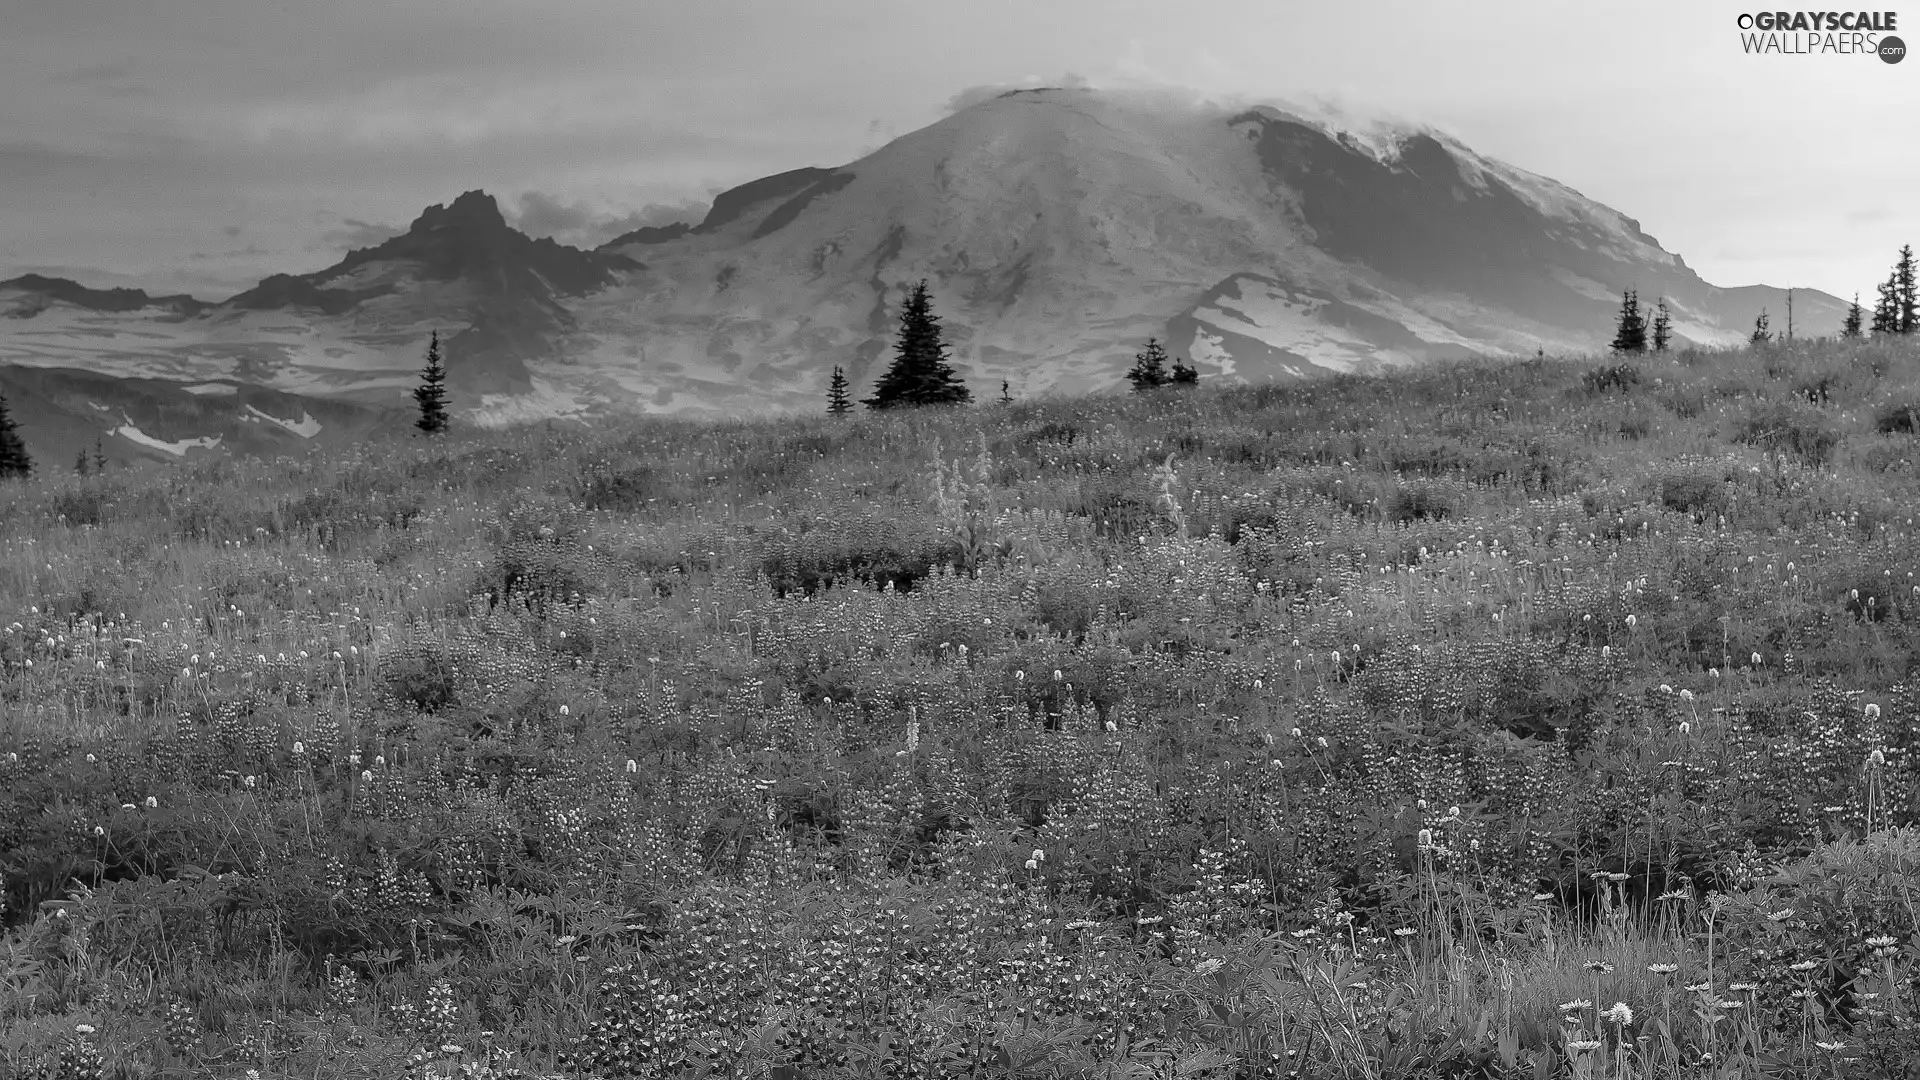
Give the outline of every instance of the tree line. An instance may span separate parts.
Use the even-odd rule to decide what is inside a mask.
[[[1868,324],[1857,292],[1842,323],[1841,338],[1858,340],[1866,336],[1907,335],[1920,330],[1920,292],[1916,285],[1916,260],[1911,244],[1902,247],[1887,280],[1877,286],[1878,296]],[[1615,324],[1615,334],[1609,348],[1616,353],[1666,352],[1673,338],[1670,314],[1663,297],[1656,306],[1651,324],[1641,308],[1636,290],[1626,289]],[[1748,338],[1751,345],[1763,345],[1781,335],[1771,330],[1769,312],[1763,307]]]
[[[902,307],[891,364],[862,403],[872,410],[971,402],[972,391],[952,369],[939,317],[933,313],[928,283],[924,278],[913,287]],[[1869,321],[1856,293],[1842,326],[1842,338],[1912,334],[1920,330],[1920,290],[1913,247],[1904,245],[1887,279],[1876,287],[1878,295]],[[1644,310],[1634,288],[1624,292],[1610,347],[1616,353],[1666,352],[1674,340],[1671,313],[1664,298]],[[432,333],[420,383],[412,393],[419,413],[414,426],[424,435],[439,435],[449,428],[446,372],[436,330]],[[1125,376],[1136,393],[1198,384],[1198,370],[1173,356],[1151,336]],[[0,395],[0,479],[30,476],[35,464],[10,414],[4,395]],[[834,366],[827,389],[827,412],[838,416],[851,412],[854,402],[843,366]],[[79,474],[103,471],[107,461],[97,441],[92,461],[83,449],[74,466]],[[1748,340],[1755,345],[1774,339],[1764,307]],[[1008,383],[1002,380],[1000,402],[1012,401]]]
[[[939,317],[932,312],[932,299],[925,278],[913,287],[903,305],[893,347],[893,361],[875,385],[872,396],[860,400],[870,410],[971,402],[971,390],[956,376],[949,362]],[[1151,337],[1126,376],[1136,393],[1167,386],[1196,385],[1199,372],[1179,358],[1170,358],[1164,347]],[[827,389],[828,413],[841,416],[851,412],[854,404],[843,366],[834,366]],[[1012,401],[1008,383],[1002,380],[1000,402]]]

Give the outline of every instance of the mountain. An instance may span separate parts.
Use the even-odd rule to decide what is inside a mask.
[[[306,397],[228,381],[193,383],[119,376],[60,368],[0,367],[0,390],[41,472],[70,469],[77,452],[100,450],[113,465],[172,460],[209,453],[264,455],[293,452],[312,443],[343,444],[361,440],[376,430],[400,428],[411,421],[411,412],[399,406],[383,408],[344,401]]]
[[[1667,299],[1682,341],[1739,343],[1763,306],[1784,325],[1784,292],[1767,286],[1716,289],[1627,217],[1557,182],[1481,155],[1446,134],[1414,125],[1356,127],[1281,106],[1221,108],[1160,93],[1048,88],[1010,92],[959,111],[845,166],[797,168],[720,193],[703,221],[640,228],[589,252],[527,237],[507,225],[491,197],[476,191],[424,212],[407,233],[311,274],[274,276],[234,298],[184,315],[151,306],[105,311],[20,279],[0,284],[0,305],[24,313],[0,323],[0,363],[57,366],[181,381],[223,378],[309,395],[392,402],[415,382],[429,329],[443,330],[456,412],[492,422],[620,409],[710,413],[817,407],[826,373],[839,363],[861,391],[883,370],[900,302],[914,280],[929,278],[958,372],[984,394],[1006,378],[1018,394],[1114,388],[1147,336],[1158,336],[1208,377],[1267,382],[1487,353],[1592,352],[1605,346],[1623,288]],[[1837,331],[1845,304],[1823,293],[1796,291],[1795,322],[1807,334]]]
[[[85,369],[107,374],[184,382],[224,379],[293,393],[391,403],[415,385],[430,330],[441,329],[448,354],[461,360],[450,367],[449,383],[456,395],[516,397],[535,389],[528,362],[562,354],[574,320],[567,302],[611,284],[639,264],[620,254],[589,252],[526,236],[508,226],[491,195],[471,190],[445,206],[428,207],[405,233],[372,248],[353,250],[331,267],[307,274],[270,276],[251,289],[214,305],[185,298],[150,299],[128,289],[102,293],[55,279],[27,276],[0,283],[0,314],[11,315],[0,332],[0,363]]]
[[[330,268],[304,275],[274,275],[220,306],[234,312],[281,312],[336,318],[340,336],[377,349],[384,355],[408,349],[406,368],[420,367],[419,324],[426,322],[461,327],[446,340],[447,352],[462,359],[449,373],[452,387],[471,393],[524,393],[532,387],[527,362],[549,354],[574,324],[564,300],[605,288],[639,264],[623,255],[582,251],[545,239],[532,239],[508,226],[493,197],[477,190],[464,193],[449,205],[428,207],[405,233],[370,249],[354,250]]]
[[[27,274],[0,284],[0,290],[8,290],[15,294],[13,303],[0,310],[0,315],[20,319],[31,318],[56,301],[95,312],[127,312],[150,308],[182,317],[200,314],[213,305],[187,295],[150,296],[143,290],[127,288],[100,290],[85,287],[69,279],[51,278],[36,274]]]

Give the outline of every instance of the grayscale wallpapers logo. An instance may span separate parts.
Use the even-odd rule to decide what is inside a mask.
[[[1744,53],[1794,56],[1837,55],[1877,57],[1886,64],[1898,64],[1905,56],[1906,51],[1903,40],[1893,34],[1897,27],[1897,12],[1776,12],[1741,13],[1736,20]]]

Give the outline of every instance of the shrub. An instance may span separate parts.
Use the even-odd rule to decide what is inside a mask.
[[[1123,476],[1099,476],[1081,481],[1076,492],[1067,500],[1066,511],[1092,519],[1103,531],[1112,535],[1127,536],[1137,535],[1149,528],[1156,519],[1157,512],[1144,478]]]
[[[459,685],[458,672],[447,651],[430,642],[414,642],[381,658],[378,666],[385,692],[395,701],[427,714],[439,713],[457,701]]]
[[[1691,514],[1715,513],[1724,511],[1728,505],[1725,478],[1721,472],[1697,467],[1683,467],[1662,473],[1655,482],[1657,495],[1661,504],[1670,510]]]
[[[1704,387],[1691,384],[1677,384],[1659,393],[1658,400],[1677,417],[1683,420],[1690,420],[1700,417],[1707,411],[1707,393]]]
[[[1819,466],[1829,462],[1840,439],[1840,433],[1824,413],[1809,405],[1789,403],[1774,403],[1754,407],[1740,423],[1735,436],[1738,441],[1770,450],[1787,453],[1810,465]]]
[[[1920,402],[1910,398],[1889,400],[1876,409],[1874,415],[1875,429],[1882,434],[1913,434],[1920,430]]]
[[[938,535],[918,514],[891,516],[861,515],[826,521],[803,520],[800,527],[766,535],[756,541],[759,569],[778,596],[793,592],[809,595],[824,587],[860,582],[875,588],[889,587],[905,593],[937,567],[960,565],[968,554],[956,540]]]
[[[1830,370],[1811,373],[1804,376],[1797,381],[1794,388],[1795,397],[1804,399],[1808,404],[1819,406],[1831,404],[1844,380],[1844,372]]]
[[[1830,1022],[1851,1021],[1869,999],[1862,994],[1891,997],[1920,991],[1920,976],[1907,960],[1907,950],[1920,932],[1920,830],[1901,828],[1821,844],[1809,856],[1784,864],[1729,907],[1729,955],[1736,958],[1735,976],[1755,977],[1762,985],[1762,999],[1788,1005],[1795,985],[1805,983],[1817,989],[1815,1003]],[[1806,959],[1819,962],[1801,978],[1781,980],[1776,973]]]
[[[1582,385],[1587,392],[1593,394],[1605,393],[1614,390],[1625,392],[1637,385],[1642,378],[1639,368],[1629,363],[1623,362],[1597,367],[1584,373],[1582,377]]]
[[[1909,447],[1897,444],[1882,443],[1868,448],[1861,454],[1859,460],[1862,466],[1872,473],[1880,475],[1904,471],[1912,467],[1913,450]]]
[[[1025,445],[1054,444],[1070,446],[1078,439],[1086,434],[1079,426],[1070,422],[1049,420],[1021,433],[1020,439]]]
[[[639,464],[620,466],[602,460],[587,463],[570,486],[569,494],[587,509],[631,512],[645,508],[662,494],[663,486],[652,468]]]
[[[1411,483],[1403,482],[1397,485],[1386,506],[1386,518],[1398,524],[1426,520],[1444,520],[1456,514],[1459,508],[1457,496],[1446,484],[1430,481],[1416,481]]]

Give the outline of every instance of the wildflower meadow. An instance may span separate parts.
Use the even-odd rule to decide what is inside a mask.
[[[1884,1078],[1920,1076],[1920,680],[1920,352],[1904,339],[1434,367],[1281,386],[1170,386],[1138,394],[715,423],[656,418],[390,438],[273,462],[225,457],[0,486],[0,1077],[1139,1078]]]

